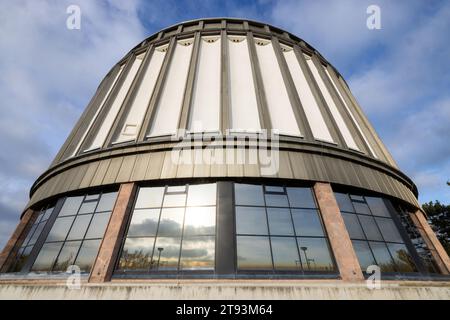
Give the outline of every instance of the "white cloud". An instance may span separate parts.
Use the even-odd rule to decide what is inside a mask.
[[[0,155],[0,186],[2,190],[0,205],[3,211],[16,212],[17,220],[26,202],[29,189],[36,177],[46,169],[96,89],[101,80],[114,64],[134,46],[145,38],[146,32],[138,17],[139,0],[121,1],[117,0],[105,1],[76,0],[66,1],[45,1],[21,0],[21,1],[0,1],[0,147],[2,151]],[[67,14],[66,9],[71,3],[81,7],[81,30],[67,30],[66,25]],[[16,219],[6,218],[2,212],[1,234],[6,234],[7,224],[12,231],[16,223]],[[5,243],[0,239],[0,248]]]

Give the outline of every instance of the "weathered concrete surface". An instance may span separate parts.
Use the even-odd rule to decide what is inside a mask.
[[[80,289],[69,289],[64,283],[25,282],[11,282],[1,281],[0,286],[0,299],[42,299],[46,300],[61,299],[113,299],[117,300],[132,299],[197,299],[201,300],[212,299],[266,299],[270,300],[283,299],[311,299],[315,300],[334,299],[386,299],[390,300],[405,299],[439,299],[450,300],[450,282],[419,282],[405,281],[401,282],[383,281],[380,289],[368,289],[363,282],[359,284],[340,281],[327,281],[291,280],[271,281],[265,280],[243,281],[222,280],[218,281],[182,280],[150,280],[148,281],[131,281],[124,282],[114,281],[110,283],[99,284],[83,283]]]

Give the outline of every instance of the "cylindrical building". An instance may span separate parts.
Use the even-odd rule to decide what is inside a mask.
[[[178,24],[163,30],[140,43],[115,65],[106,76],[51,165],[32,186],[28,203],[17,228],[0,257],[1,272],[18,277],[34,275],[52,278],[75,264],[92,283],[131,278],[320,278],[363,281],[369,266],[378,265],[384,278],[431,278],[450,273],[450,261],[427,222],[418,202],[416,186],[398,167],[359,106],[339,72],[316,50],[294,35],[267,24],[237,19],[203,19]]]

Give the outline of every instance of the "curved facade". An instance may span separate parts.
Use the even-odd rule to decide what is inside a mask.
[[[294,35],[266,24],[236,19],[207,19],[182,23],[160,31],[135,47],[108,73],[51,165],[34,183],[20,224],[2,256],[2,272],[37,273],[57,273],[74,264],[90,275],[90,281],[105,281],[115,277],[327,277],[354,280],[362,279],[368,266],[377,264],[386,275],[425,276],[448,273],[450,264],[421,213],[415,185],[397,166],[359,106],[339,72],[312,47]]]

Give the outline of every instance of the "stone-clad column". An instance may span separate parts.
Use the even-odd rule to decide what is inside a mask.
[[[13,260],[13,256],[17,253],[17,250],[21,245],[27,234],[35,218],[34,211],[30,209],[28,209],[23,216],[20,221],[14,232],[3,250],[0,255],[0,271],[5,272],[9,269],[10,265]]]
[[[419,209],[414,213],[410,213],[411,219],[417,228],[429,249],[439,269],[442,274],[450,274],[450,259],[444,248],[436,236],[434,232],[428,223],[423,213]]]
[[[314,185],[314,190],[319,207],[328,236],[330,243],[342,280],[347,281],[363,281],[364,277],[362,272],[355,252],[339,208],[332,189],[330,183],[319,183],[319,182]]]
[[[136,185],[133,183],[127,183],[121,185],[113,211],[97,256],[96,260],[94,264],[89,278],[89,282],[94,283],[100,283],[110,281],[114,270],[114,266],[120,247],[121,242],[127,223],[127,218],[130,212],[136,190]]]

